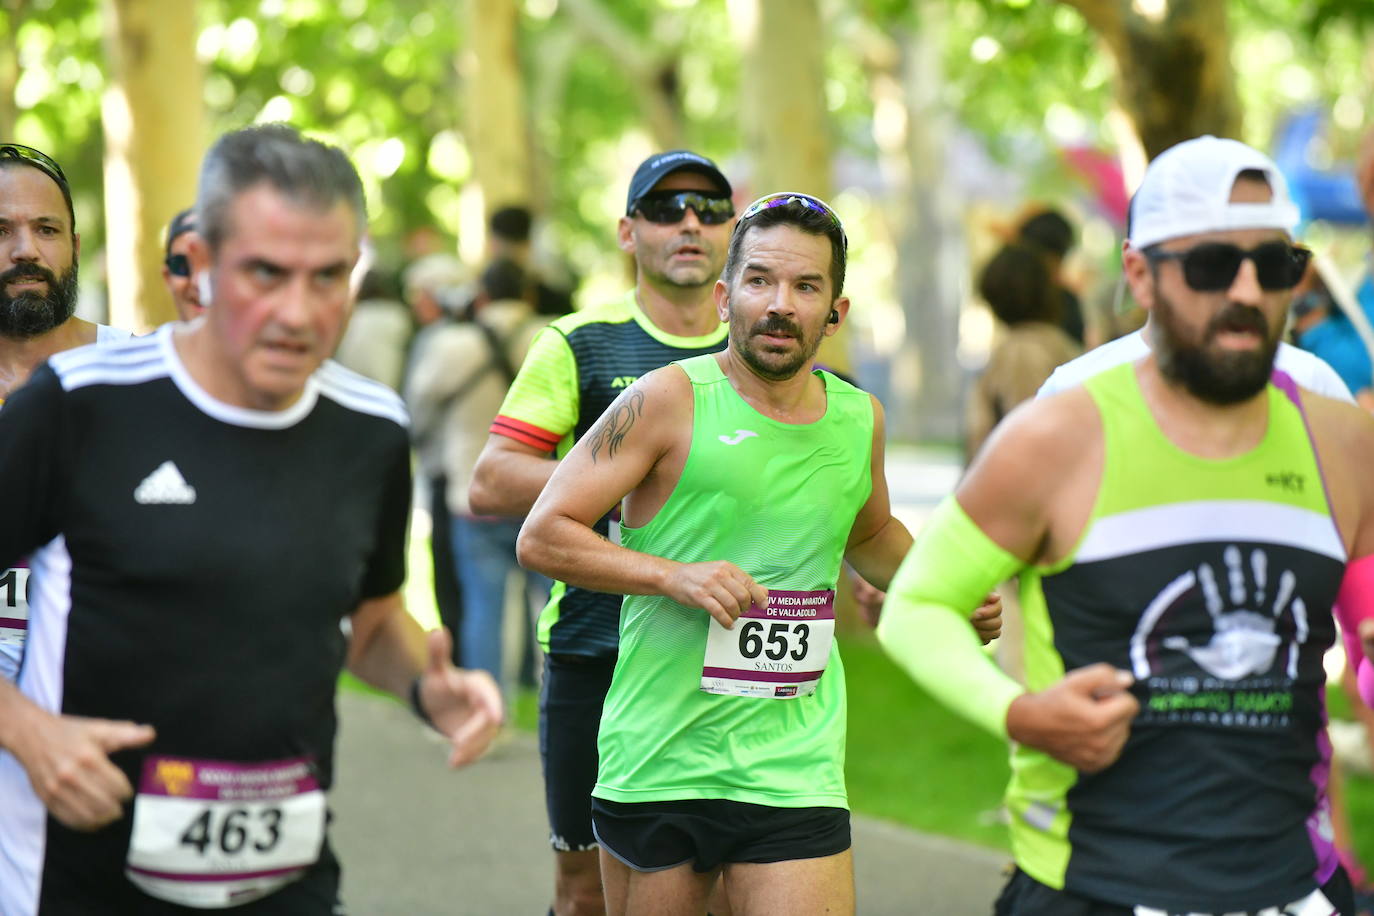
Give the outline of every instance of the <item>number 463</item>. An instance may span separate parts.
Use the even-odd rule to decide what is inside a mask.
[[[192,821],[180,838],[180,845],[193,847],[202,856],[213,847],[227,855],[234,855],[243,851],[250,841],[254,850],[263,853],[271,851],[280,841],[283,812],[279,807],[265,807],[253,812],[243,808],[234,808],[224,812],[222,819],[216,818],[214,809],[207,808]]]

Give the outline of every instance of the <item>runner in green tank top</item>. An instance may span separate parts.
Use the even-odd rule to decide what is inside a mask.
[[[1321,655],[1334,639],[1333,608],[1348,630],[1374,637],[1374,481],[1363,467],[1374,448],[1374,420],[1356,408],[1300,388],[1272,366],[1291,296],[1308,260],[1289,235],[1298,214],[1271,159],[1236,141],[1205,137],[1180,143],[1152,162],[1134,201],[1122,266],[1137,302],[1150,311],[1154,346],[1146,358],[1014,411],[988,442],[951,498],[936,513],[892,582],[878,637],[891,654],[940,700],[1015,744],[1008,800],[1017,870],[996,903],[996,916],[1143,916],[1284,913],[1354,916],[1351,887],[1331,848],[1324,789],[1327,760]],[[982,653],[959,617],[987,585],[1019,573],[1026,614],[1027,690],[1002,674]],[[1357,666],[1367,661],[1357,642],[1346,646]]]
[[[709,884],[719,872],[736,916],[789,912],[853,912],[854,898],[843,768],[845,705],[843,672],[833,638],[835,584],[844,558],[875,586],[886,587],[911,538],[890,510],[883,468],[883,422],[877,400],[812,365],[820,341],[837,330],[850,308],[842,293],[845,239],[838,219],[824,202],[786,193],[761,199],[744,212],[733,235],[722,280],[714,289],[720,316],[731,324],[726,352],[687,360],[646,375],[619,399],[564,459],[529,516],[520,541],[521,563],[579,586],[627,595],[622,609],[620,653],[601,724],[599,776],[593,806],[609,913],[703,913]],[[622,547],[598,537],[590,526],[623,498]],[[996,618],[981,623],[995,633]]]

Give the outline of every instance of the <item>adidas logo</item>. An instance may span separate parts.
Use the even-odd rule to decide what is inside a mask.
[[[140,504],[194,504],[196,497],[196,490],[187,483],[174,463],[170,459],[159,466],[139,484],[134,493],[134,500]]]

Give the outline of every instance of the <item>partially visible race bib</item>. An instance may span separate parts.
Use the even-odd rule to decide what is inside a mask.
[[[259,899],[297,879],[318,859],[324,839],[326,804],[308,757],[249,764],[151,755],[145,761],[136,799],[125,874],[146,893],[166,901],[197,908],[224,908]]]
[[[1236,911],[1235,916],[1340,916],[1340,912],[1330,901],[1319,888],[1303,898],[1283,906],[1273,906],[1254,911]],[[1173,916],[1173,912],[1141,906],[1136,906],[1133,911],[1136,916]],[[1212,916],[1212,914],[1187,914],[1187,916]],[[1225,916],[1233,916],[1229,913]]]
[[[22,563],[17,567],[5,570],[0,577],[0,675],[12,681],[17,673],[27,634],[29,611],[28,595],[29,569]]]
[[[770,589],[766,608],[752,606],[736,620],[733,629],[728,630],[714,619],[710,619],[700,690],[715,694],[772,698],[793,698],[813,694],[829,659],[834,633],[834,590],[789,591]]]

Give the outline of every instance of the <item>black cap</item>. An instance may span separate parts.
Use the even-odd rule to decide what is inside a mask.
[[[674,150],[653,155],[640,164],[630,182],[625,215],[633,214],[637,202],[646,194],[665,176],[678,170],[690,170],[704,174],[718,185],[723,195],[732,195],[733,191],[727,179],[714,163],[705,157],[687,150]]]
[[[181,235],[196,229],[197,220],[194,208],[188,208],[176,214],[168,225],[165,243],[165,254],[170,254],[171,245],[175,239]]]

